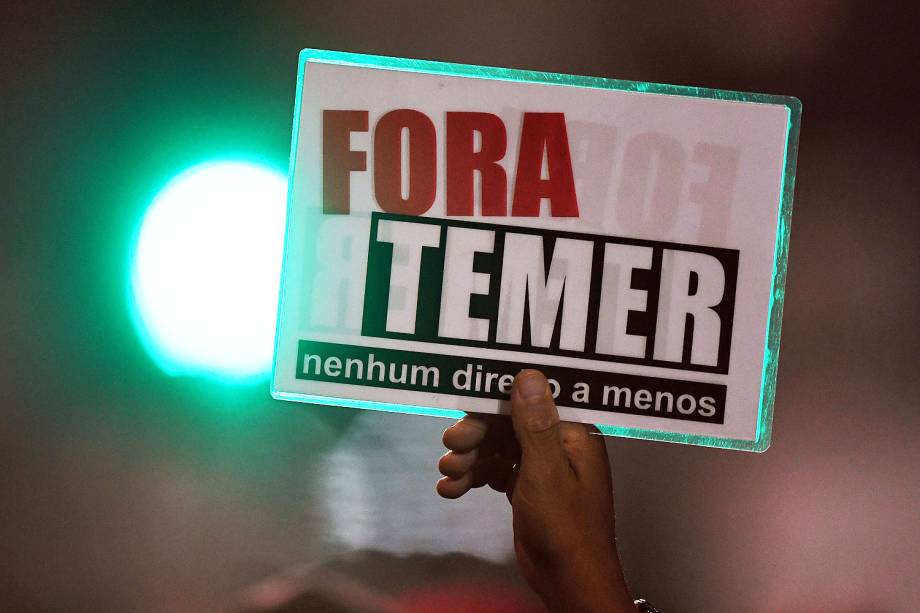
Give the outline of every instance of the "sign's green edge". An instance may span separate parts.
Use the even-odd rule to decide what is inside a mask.
[[[670,95],[786,106],[788,119],[785,146],[785,155],[774,262],[770,314],[767,327],[758,420],[755,440],[748,440],[665,432],[654,430],[597,424],[599,431],[606,435],[759,452],[764,451],[770,446],[788,256],[793,195],[802,103],[795,97],[633,81],[402,58],[313,49],[305,49],[300,52],[295,100],[289,173],[287,226],[285,234],[285,254],[282,273],[271,384],[272,398],[319,404],[439,417],[460,418],[466,413],[457,410],[315,396],[276,390],[274,381],[280,340],[280,325],[285,291],[284,282],[293,205],[292,195],[305,70],[309,62],[497,80]]]

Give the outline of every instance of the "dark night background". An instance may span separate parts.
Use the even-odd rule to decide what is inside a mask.
[[[242,387],[164,375],[145,352],[130,320],[125,298],[130,237],[152,197],[171,175],[207,157],[242,151],[287,167],[298,50],[309,47],[798,96],[803,112],[773,443],[766,455],[611,439],[620,549],[630,587],[665,611],[914,611],[920,601],[920,525],[918,360],[920,288],[920,144],[916,106],[919,13],[912,3],[711,0],[703,3],[563,2],[352,2],[205,4],[4,3],[0,11],[0,558],[0,609],[14,611],[190,611],[235,609],[267,577],[310,577],[318,564],[378,594],[433,609],[471,594],[497,607],[534,607],[513,568],[509,511],[503,496],[481,490],[459,501],[442,501],[433,493],[443,420],[287,404],[269,399],[266,381]]]

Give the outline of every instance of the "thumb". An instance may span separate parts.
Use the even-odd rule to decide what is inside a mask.
[[[537,370],[525,369],[520,372],[515,379],[511,396],[512,412],[512,422],[516,437],[521,447],[522,469],[527,471],[532,467],[543,473],[550,473],[560,470],[568,464],[563,450],[559,415],[553,399],[545,376]]]

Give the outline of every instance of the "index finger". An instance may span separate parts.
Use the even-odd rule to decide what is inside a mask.
[[[466,453],[478,447],[485,437],[489,428],[488,422],[479,416],[467,415],[456,423],[445,430],[443,436],[443,444],[449,449],[458,453]]]

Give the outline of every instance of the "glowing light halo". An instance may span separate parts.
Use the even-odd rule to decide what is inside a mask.
[[[259,163],[244,161],[213,161],[192,167],[172,179],[152,200],[137,233],[130,262],[129,299],[135,324],[150,355],[165,372],[172,375],[204,375],[238,383],[266,376],[271,367],[286,210],[287,176]]]

